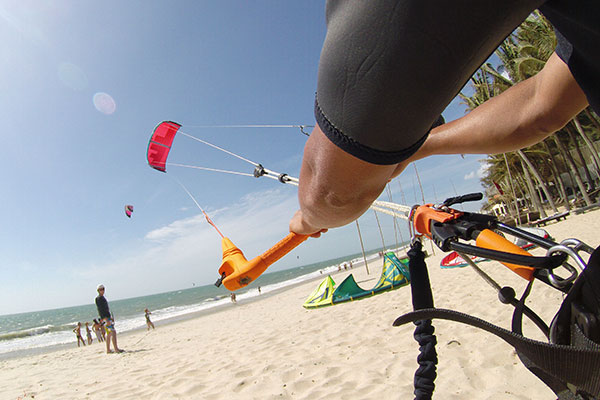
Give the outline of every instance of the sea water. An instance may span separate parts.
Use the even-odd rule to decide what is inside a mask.
[[[55,346],[75,345],[76,341],[75,335],[72,331],[78,322],[82,322],[81,337],[86,338],[85,322],[89,322],[90,330],[94,319],[99,317],[94,303],[58,309],[0,316],[0,358],[10,357],[37,351],[44,351]],[[219,307],[224,307],[231,304],[229,292],[222,287],[218,288],[212,284],[185,289],[122,300],[109,300],[110,309],[115,319],[115,326],[119,333],[145,328],[144,308],[148,308],[152,312],[151,321],[156,322],[167,322],[193,316],[199,313],[217,311]],[[360,266],[363,262],[362,254],[356,254],[309,265],[264,274],[258,279],[237,293],[237,302],[256,300],[261,295],[283,290],[299,283],[315,279],[337,271],[341,263],[351,261],[353,265]],[[367,256],[367,260],[379,258],[379,253],[376,249]],[[93,341],[97,337],[92,333]]]

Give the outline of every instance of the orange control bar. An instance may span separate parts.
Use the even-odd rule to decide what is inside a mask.
[[[453,220],[463,215],[463,213],[453,209],[449,209],[449,212],[439,211],[432,208],[433,204],[427,204],[418,207],[415,211],[413,218],[413,222],[416,232],[431,238],[431,232],[430,228],[432,220],[443,223]]]
[[[280,259],[308,238],[308,235],[300,235],[292,232],[268,250],[248,262],[244,256],[241,250],[234,245],[228,238],[223,237],[222,241],[223,259],[222,263],[218,271],[221,276],[225,275],[221,283],[230,291],[234,291],[248,285],[257,278],[271,265]]]
[[[432,204],[427,204],[417,207],[412,218],[415,231],[432,239],[431,226],[432,220],[441,223],[446,223],[454,220],[464,215],[462,212],[449,208],[443,211],[434,209]],[[510,253],[520,255],[532,256],[531,254],[503,237],[488,229],[483,229],[476,238],[476,245],[482,248]],[[535,268],[505,262],[501,263],[528,281],[533,280]]]

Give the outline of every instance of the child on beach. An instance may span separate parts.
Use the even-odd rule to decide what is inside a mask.
[[[153,330],[154,329],[155,329],[154,325],[150,319],[150,314],[151,314],[147,308],[145,310],[145,315],[147,327],[147,330],[149,330],[151,326]]]
[[[88,345],[91,345],[93,340],[92,341],[91,331],[89,327],[89,322],[85,322],[85,325],[87,336]]]
[[[85,347],[85,342],[82,337],[81,334],[81,324],[82,323],[78,322],[76,327],[72,331],[76,334],[78,347],[80,347],[80,341]]]
[[[93,319],[93,323],[92,330],[94,331],[99,342],[103,342],[104,340],[104,336],[103,338],[102,331],[103,331],[102,326],[98,321],[97,319]]]

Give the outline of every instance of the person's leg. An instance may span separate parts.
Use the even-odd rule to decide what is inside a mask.
[[[112,337],[113,345],[115,352],[120,352],[123,350],[119,349],[119,348],[117,344],[117,335],[116,331],[113,331],[112,333]]]
[[[111,344],[111,337],[113,334],[113,333],[110,329],[106,334],[105,343],[106,341],[106,347],[107,353],[111,353],[111,348],[110,350]]]

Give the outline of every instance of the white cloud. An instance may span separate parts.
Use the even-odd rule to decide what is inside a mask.
[[[477,175],[479,178],[483,178],[486,175],[488,167],[487,164],[483,163],[481,163],[480,167],[477,171]]]
[[[473,171],[472,171],[464,176],[464,180],[470,180],[476,178],[480,178],[480,179],[484,177],[487,171],[487,166],[482,163],[478,169],[479,170]]]
[[[104,284],[111,286],[114,298],[128,297],[189,287],[192,282],[205,284],[217,278],[217,271],[221,263],[221,238],[214,228],[206,222],[204,215],[199,212],[196,216],[175,221],[146,233],[140,246],[132,249],[130,254],[122,255],[114,260],[80,269],[77,275],[87,281],[96,282],[99,277],[105,277]],[[208,215],[222,233],[241,249],[248,260],[259,255],[288,234],[288,222],[297,208],[296,192],[286,188],[248,194],[238,202],[217,210],[207,210]],[[138,282],[135,288],[131,287],[131,282]],[[106,277],[119,277],[113,280]]]
[[[202,222],[205,221],[201,214],[193,217],[175,221],[166,226],[155,229],[146,234],[145,238],[154,241],[165,241],[188,234],[193,231],[198,229]]]

